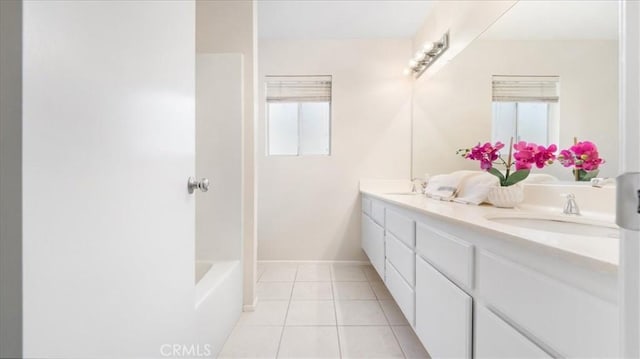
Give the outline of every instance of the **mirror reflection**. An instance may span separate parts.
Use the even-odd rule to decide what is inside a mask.
[[[565,157],[540,171],[564,181],[576,180],[576,174],[573,170],[575,162],[581,163],[583,152],[597,147],[599,158],[604,159],[604,163],[585,163],[584,168],[591,170],[579,175],[581,179],[592,177],[614,177],[618,171],[618,34],[617,3],[609,1],[573,2],[569,1],[522,1],[517,3],[465,49],[438,71],[415,81],[413,105],[413,177],[421,177],[425,174],[446,173],[462,169],[478,170],[477,163],[465,160],[455,155],[458,149],[471,147],[479,143],[500,141],[508,146],[512,138],[515,144],[521,141],[546,146],[555,145]]]

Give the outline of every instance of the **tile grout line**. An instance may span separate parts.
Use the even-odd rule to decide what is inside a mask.
[[[334,287],[335,282],[333,280],[333,268],[334,267],[330,266],[330,276],[332,280],[331,283],[331,289],[333,301],[334,309],[334,316],[336,323],[335,327],[337,338],[338,348],[339,354],[339,358],[342,359],[342,352],[340,336],[339,326],[337,314],[337,308],[336,297]]]
[[[337,300],[335,283],[337,283],[334,270],[334,266],[329,265],[330,279],[329,283],[334,313],[335,325],[300,325],[297,327],[311,327],[315,328],[324,327],[334,327],[336,331],[338,348],[339,354],[339,358],[343,358],[340,334],[337,312]],[[373,287],[373,280],[367,274],[362,266],[357,266],[360,271],[365,277],[365,281],[347,281],[347,283],[359,283],[366,282],[368,287],[373,293],[375,298],[371,301],[376,301],[385,318],[387,324],[381,327],[385,326],[390,329],[396,343],[399,347],[404,358],[408,358],[395,332],[388,316],[381,303],[382,299],[376,292]],[[291,283],[292,285],[287,306],[276,353],[276,358],[280,357],[280,353],[284,336],[284,330],[288,327],[286,325],[293,300],[295,285],[298,281],[298,277],[300,270],[300,263],[296,263],[295,272],[293,282],[283,281],[274,281],[273,283],[281,282],[282,283]],[[325,283],[328,281],[321,281],[316,280],[312,281],[308,281],[305,283]],[[364,325],[343,325],[346,327],[351,326],[355,326],[359,327]],[[380,282],[380,280],[375,280],[375,282]],[[373,326],[381,326],[379,325],[370,325]]]
[[[295,285],[298,272],[298,264],[296,264],[296,268],[291,291],[289,298],[289,300],[287,306],[287,310],[285,314],[284,322],[282,328],[277,350],[275,359],[279,358],[282,341],[284,334],[291,304]]]
[[[387,314],[380,302],[381,301],[380,299],[373,288],[372,283],[366,275],[366,273],[365,272],[365,277],[367,277],[367,284],[368,282],[370,288],[373,292],[375,297],[377,298],[377,302],[387,321],[389,330],[390,330],[398,346],[401,350],[402,355],[405,359],[408,358],[395,332]],[[375,275],[378,275],[377,271]],[[384,283],[384,281],[381,282]]]

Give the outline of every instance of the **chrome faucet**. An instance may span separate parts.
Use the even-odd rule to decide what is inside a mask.
[[[575,195],[571,193],[565,195],[567,200],[564,207],[563,212],[564,214],[571,215],[580,215],[580,210],[575,199]]]

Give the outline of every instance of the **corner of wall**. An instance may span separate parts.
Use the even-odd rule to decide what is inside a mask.
[[[196,52],[201,53],[242,53],[244,58],[243,79],[244,102],[243,109],[243,201],[242,205],[243,217],[243,260],[244,282],[244,305],[250,305],[254,303],[257,250],[256,229],[256,172],[255,160],[256,156],[255,139],[257,88],[257,0],[215,1],[196,0]]]

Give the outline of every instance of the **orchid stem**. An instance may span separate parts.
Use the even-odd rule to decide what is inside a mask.
[[[510,174],[510,170],[512,165],[513,145],[513,137],[511,137],[510,140],[509,150],[508,161],[506,165],[506,170],[505,179],[505,183],[508,178]]]
[[[579,171],[574,165],[574,173],[575,181],[579,181]],[[574,136],[573,141],[575,146],[576,144],[577,146],[578,141],[577,137]]]

